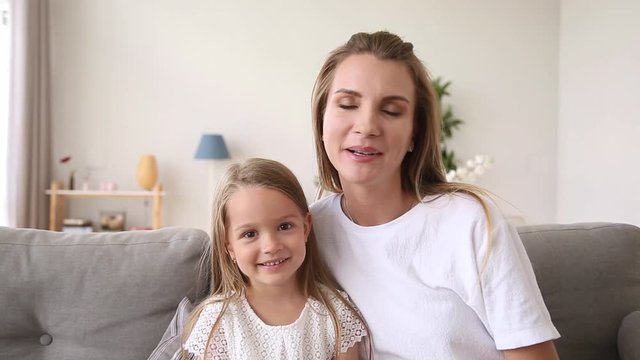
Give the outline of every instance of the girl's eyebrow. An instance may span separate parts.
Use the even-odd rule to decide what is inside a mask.
[[[403,96],[397,95],[389,95],[391,96],[386,96],[381,100],[386,101],[392,101],[397,100],[405,102],[409,104],[411,104],[410,103],[409,99]],[[342,88],[335,91],[334,94],[341,93],[342,93],[354,96],[360,98],[362,98],[362,94],[354,90],[347,89],[343,88]]]
[[[254,229],[259,226],[258,225],[254,223],[242,223],[244,224],[240,224],[233,228],[233,231],[240,232],[238,231],[243,231],[249,229]],[[287,220],[295,219],[298,215],[297,213],[289,213],[291,214],[286,214],[276,219],[273,220],[276,222],[281,222]]]

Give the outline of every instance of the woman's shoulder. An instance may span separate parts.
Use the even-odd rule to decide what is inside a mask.
[[[335,193],[331,193],[315,201],[309,206],[311,212],[315,215],[318,213],[334,210],[336,201],[339,201],[340,194]]]
[[[425,196],[422,202],[422,206],[431,212],[460,221],[466,219],[470,221],[484,221],[488,215],[492,220],[502,218],[502,214],[493,198],[485,194],[481,193],[455,192],[451,193]]]

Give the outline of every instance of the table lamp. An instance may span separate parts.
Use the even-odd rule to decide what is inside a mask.
[[[206,160],[222,160],[230,158],[223,136],[218,134],[203,134],[201,138],[195,155],[195,159]],[[213,201],[213,194],[216,181],[215,178],[214,161],[210,161],[209,168],[209,184],[208,197],[209,209]],[[208,223],[207,229],[211,229],[211,216],[207,215]],[[206,215],[209,212],[205,212]]]
[[[223,136],[218,134],[203,134],[201,138],[195,155],[195,159],[230,159],[229,155]]]

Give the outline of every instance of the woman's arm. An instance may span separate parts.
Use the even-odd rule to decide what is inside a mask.
[[[506,360],[558,360],[559,358],[552,340],[545,342],[529,346],[503,351]]]
[[[334,359],[337,360],[358,360],[359,354],[358,344],[355,344],[346,351],[346,352],[338,354],[338,356]]]

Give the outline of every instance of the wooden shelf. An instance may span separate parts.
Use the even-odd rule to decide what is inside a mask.
[[[64,215],[64,208],[65,198],[151,198],[153,202],[152,214],[153,218],[152,228],[157,229],[161,227],[161,219],[162,197],[166,196],[162,188],[161,184],[156,184],[151,191],[128,191],[124,190],[110,191],[88,190],[70,190],[62,189],[61,182],[53,181],[50,189],[45,190],[45,194],[51,196],[49,219],[49,230],[58,231],[62,230],[62,222]]]
[[[86,190],[47,190],[45,192],[47,195],[51,195],[55,192],[58,196],[77,197],[137,197],[144,198],[156,196],[154,191],[120,191],[122,190],[114,191]],[[161,191],[158,196],[165,197],[165,191]]]

